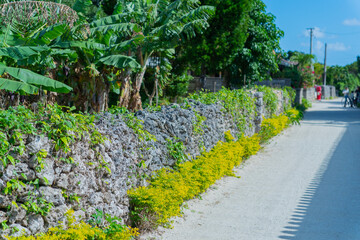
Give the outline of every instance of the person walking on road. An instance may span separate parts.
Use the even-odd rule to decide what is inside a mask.
[[[351,99],[349,99],[349,88],[347,87],[342,91],[344,92],[342,92],[345,98],[344,105],[344,107],[346,107],[347,101],[351,101],[350,102],[352,108],[353,106]]]
[[[355,104],[356,105],[360,103],[360,86],[358,86],[356,91],[354,92],[356,93]]]

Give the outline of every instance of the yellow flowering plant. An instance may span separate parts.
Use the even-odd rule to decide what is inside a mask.
[[[78,223],[73,215],[74,211],[70,209],[65,215],[67,219],[67,223],[65,227],[61,225],[49,229],[47,233],[43,233],[36,236],[27,236],[25,235],[17,237],[12,237],[10,236],[4,237],[8,240],[111,240],[109,239],[118,240],[128,240],[135,239],[139,234],[138,229],[116,224],[120,226],[117,231],[108,231],[113,229],[114,225],[110,224],[107,228],[102,229],[98,227],[94,227],[89,224],[82,221]]]
[[[292,119],[300,119],[300,112],[296,111],[290,110],[292,116],[280,115],[263,121],[261,131],[251,137],[242,137],[235,141],[229,130],[225,134],[226,142],[219,141],[215,147],[208,152],[204,152],[194,160],[179,164],[176,169],[162,169],[154,173],[153,177],[151,178],[149,186],[129,190],[128,194],[130,201],[131,213],[130,217],[133,224],[143,231],[149,230],[158,226],[171,227],[170,217],[181,215],[181,207],[184,201],[191,199],[197,196],[208,189],[217,180],[225,176],[234,176],[233,168],[252,155],[256,154],[260,148],[260,143],[267,141],[272,137],[278,134],[291,123],[293,123]]]

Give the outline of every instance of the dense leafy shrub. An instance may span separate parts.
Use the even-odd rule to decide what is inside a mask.
[[[231,90],[223,88],[221,91],[215,93],[205,92],[200,92],[190,95],[189,98],[199,101],[205,104],[212,104],[219,103],[223,106],[225,111],[231,115],[237,126],[241,136],[245,132],[247,120],[253,120],[255,113],[255,99],[251,97],[250,93],[242,89],[236,90]]]
[[[312,105],[311,101],[310,101],[306,99],[302,99],[302,104],[304,105],[305,109],[305,110],[311,108],[312,106]]]
[[[27,135],[44,135],[48,137],[53,141],[55,150],[67,153],[70,151],[70,145],[76,141],[82,139],[85,135],[89,136],[90,145],[95,145],[104,141],[104,137],[98,132],[94,126],[95,115],[82,114],[73,112],[74,108],[65,107],[57,105],[49,105],[45,106],[39,105],[37,110],[34,112],[23,106],[0,111],[0,157],[3,164],[5,166],[10,163],[15,164],[19,161],[13,158],[9,153],[14,152],[20,155],[24,153],[25,149],[24,140]],[[71,162],[71,159],[65,159]]]
[[[303,117],[303,112],[300,111],[294,108],[287,110],[285,113],[287,117],[288,117],[291,124],[298,124],[299,126],[300,122],[300,121]]]
[[[289,95],[290,97],[291,103],[294,103],[296,96],[296,90],[288,86],[286,86],[282,88],[283,92],[287,92],[285,94]]]
[[[312,107],[312,105],[311,101],[310,101],[306,99],[302,99],[302,103],[301,104],[297,104],[295,105],[296,109],[297,109],[302,112],[304,112],[308,109]]]
[[[256,86],[255,89],[260,92],[263,92],[263,100],[266,108],[269,114],[269,116],[271,116],[276,113],[277,108],[278,104],[278,98],[276,94],[272,88],[265,86]]]

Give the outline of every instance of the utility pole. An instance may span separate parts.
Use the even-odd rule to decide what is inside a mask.
[[[326,68],[327,54],[327,43],[325,43],[325,51],[324,66],[324,78],[323,83],[325,87],[326,85]]]
[[[310,29],[310,55],[314,54],[313,53],[313,34],[314,28],[308,28],[309,31]],[[311,71],[314,72],[314,68],[312,58],[311,61]],[[313,80],[313,85],[315,85],[315,80]]]
[[[313,34],[314,28],[308,28],[309,31],[310,29],[310,53],[312,56],[313,48],[312,50],[313,46]]]

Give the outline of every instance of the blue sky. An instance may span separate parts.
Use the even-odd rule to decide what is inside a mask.
[[[310,37],[309,33],[306,29],[313,26],[315,29],[313,44],[313,52],[316,56],[318,62],[324,63],[324,55],[325,43],[328,43],[327,65],[346,65],[356,61],[356,56],[360,54],[360,0],[304,0],[300,1],[292,0],[262,0],[267,6],[267,11],[276,16],[276,23],[278,27],[284,31],[285,35],[281,41],[281,46],[284,51],[293,50],[298,50],[306,53],[310,53]]]

